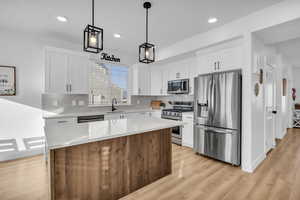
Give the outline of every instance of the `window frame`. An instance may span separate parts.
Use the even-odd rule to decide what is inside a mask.
[[[96,63],[96,65],[109,65],[113,66],[126,67],[128,69],[127,80],[127,103],[119,103],[116,105],[124,106],[129,105],[127,106],[132,105],[131,102],[131,96],[132,96],[130,92],[130,79],[131,67],[125,64],[117,63],[112,63],[103,62],[99,63]],[[88,107],[104,107],[111,106],[111,103],[106,104],[96,103],[91,103],[90,98],[91,93],[90,86],[89,84],[89,95],[88,93],[89,98],[89,102]],[[110,87],[110,91],[112,89],[111,85]]]

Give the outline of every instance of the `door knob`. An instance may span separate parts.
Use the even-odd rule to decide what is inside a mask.
[[[275,111],[272,111],[273,114],[277,114],[277,111],[273,110]]]

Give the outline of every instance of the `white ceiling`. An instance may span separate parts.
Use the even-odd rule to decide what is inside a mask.
[[[300,50],[300,37],[298,37],[298,38],[290,40],[276,44],[276,46],[281,53],[285,55],[288,59],[289,62],[295,67],[300,67],[300,58],[299,54]]]
[[[239,18],[279,2],[283,0],[178,0],[152,0],[153,7],[149,11],[150,41],[159,47],[163,47],[196,34],[201,33]],[[86,24],[90,22],[90,15],[91,0],[1,0],[0,5],[0,28],[9,29],[16,31],[24,31],[54,37],[76,43],[82,43],[82,32]],[[115,49],[133,54],[137,54],[138,45],[144,42],[145,34],[145,11],[142,7],[143,0],[95,0],[96,12],[95,24],[104,29],[104,48]],[[57,15],[68,16],[69,23],[61,23],[55,20]],[[217,17],[220,21],[215,24],[207,24],[208,17]],[[123,37],[119,39],[113,38],[113,33],[118,33]]]
[[[300,20],[295,20],[288,22],[272,27],[259,31],[256,33],[255,34],[263,40],[265,44],[273,44],[283,42],[288,40],[292,40],[300,37]]]
[[[276,47],[280,53],[284,54],[288,59],[291,64],[296,67],[300,67],[300,58],[299,54],[300,50],[300,19],[296,20],[285,23],[259,31],[255,33],[259,38],[263,40],[265,44],[271,45]]]

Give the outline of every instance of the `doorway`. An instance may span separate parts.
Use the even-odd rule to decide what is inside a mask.
[[[265,115],[264,120],[265,118],[265,128],[264,132],[265,138],[265,152],[266,154],[275,147],[276,143],[275,139],[276,135],[276,116],[275,116],[277,112],[276,109],[276,72],[273,66],[267,65],[265,68],[264,95]]]

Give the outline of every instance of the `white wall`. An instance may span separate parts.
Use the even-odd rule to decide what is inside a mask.
[[[0,138],[16,138],[20,152],[8,158],[4,157],[0,152],[0,160],[13,158],[29,154],[31,153],[26,151],[22,141],[23,138],[39,136],[43,136],[43,123],[41,105],[41,95],[44,90],[44,50],[45,46],[51,46],[68,49],[76,51],[82,51],[81,45],[70,43],[49,38],[41,38],[36,35],[32,35],[16,32],[0,31],[0,65],[11,66],[16,66],[17,94],[16,96],[4,97],[0,95]],[[133,58],[124,58],[124,55],[119,55],[115,53],[116,56],[121,56],[125,62],[129,62]],[[126,63],[129,65],[133,63]]]
[[[290,93],[292,85],[291,71],[291,67],[288,63],[288,60],[277,50],[276,45],[265,45],[264,42],[254,35],[253,36],[252,41],[253,45],[252,48],[253,52],[252,77],[252,91],[254,90],[254,86],[258,81],[258,76],[254,73],[260,68],[265,68],[257,62],[258,57],[263,56],[267,56],[273,58],[271,63],[275,69],[276,77],[276,108],[277,112],[276,117],[275,137],[281,139],[286,135],[287,129],[290,125],[291,108],[290,110],[291,93]],[[265,108],[264,95],[264,85],[261,85],[260,90],[260,94],[256,97],[253,92],[251,97],[252,101],[252,148],[251,152],[252,166],[253,170],[266,156],[264,150],[265,141],[264,136],[264,127],[265,129],[264,120],[264,112]],[[287,78],[287,96],[283,98],[283,91],[282,82],[283,78]],[[300,76],[300,69],[299,74]]]
[[[258,82],[259,78],[256,73],[258,69],[262,68],[265,72],[264,66],[258,63],[258,59],[263,56],[274,57],[277,55],[275,47],[270,47],[264,44],[260,39],[253,35],[253,53],[252,76],[252,85],[251,83],[252,91],[251,95],[252,103],[251,101],[252,107],[252,117],[251,115],[252,121],[252,146],[251,150],[252,168],[256,168],[265,157],[266,156],[264,150],[265,144],[264,131],[265,127],[264,123],[265,119],[265,115],[264,88],[264,84],[260,85],[260,91],[258,96],[255,96],[254,91],[254,85]]]

